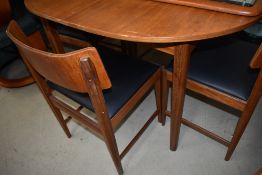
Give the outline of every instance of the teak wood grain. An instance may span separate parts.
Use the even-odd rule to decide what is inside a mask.
[[[111,82],[109,78],[101,60],[98,53],[94,47],[90,47],[80,50],[64,54],[59,54],[47,53],[43,51],[31,47],[29,50],[29,46],[34,46],[28,38],[24,41],[29,41],[28,46],[20,44],[26,48],[23,52],[24,56],[27,57],[30,63],[41,75],[58,84],[69,89],[79,92],[89,92],[88,88],[83,81],[84,78],[80,69],[79,70],[80,64],[80,58],[85,57],[91,59],[96,68],[99,77],[100,85],[102,89],[107,89],[111,87]],[[22,40],[24,38],[23,34],[16,32],[20,38],[18,38]],[[15,38],[11,36],[12,40],[21,43],[20,41]],[[9,28],[9,32],[15,32],[11,30],[16,28]],[[15,23],[11,23],[14,25],[15,27]],[[70,71],[70,74],[67,72]],[[60,78],[63,77],[63,79]]]
[[[43,18],[88,32],[108,37],[125,40],[138,42],[161,43],[180,42],[205,39],[228,34],[238,31],[247,27],[259,19],[262,15],[255,17],[247,17],[222,13],[176,5],[165,3],[156,2],[148,0],[91,0],[76,0],[68,2],[67,0],[61,0],[57,1],[51,0],[25,0],[26,7],[33,13]]]

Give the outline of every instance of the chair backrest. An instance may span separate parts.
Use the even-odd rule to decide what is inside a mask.
[[[251,61],[250,66],[250,67],[255,69],[256,68],[262,68],[262,43],[258,49],[257,49],[256,53]]]
[[[11,21],[7,29],[7,34],[11,40],[15,43],[19,50],[23,58],[27,60],[34,70],[50,81],[68,89],[78,92],[88,93],[89,89],[86,83],[84,75],[80,63],[82,58],[88,58],[93,64],[96,70],[97,75],[102,89],[106,89],[111,87],[111,83],[106,71],[101,60],[97,51],[94,47],[87,48],[72,52],[63,54],[56,54],[50,53],[33,48],[30,42],[26,36],[21,30],[15,21]]]

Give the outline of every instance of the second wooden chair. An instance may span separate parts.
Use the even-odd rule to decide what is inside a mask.
[[[208,98],[231,107],[242,112],[236,126],[231,140],[227,140],[219,135],[204,128],[184,118],[176,118],[178,125],[176,128],[179,132],[181,122],[182,123],[207,136],[228,147],[228,148],[225,160],[229,160],[239,141],[249,121],[262,93],[262,73],[261,69],[262,65],[262,45],[257,44],[235,38],[225,37],[224,38],[208,40],[198,44],[192,53],[188,74],[188,78],[186,84],[186,88],[192,91],[202,95]],[[165,115],[173,117],[169,111],[166,111],[167,105],[168,88],[167,83],[172,81],[172,76],[174,76],[172,64],[170,64],[164,72],[163,75],[163,119],[165,122]],[[168,53],[172,53],[172,48],[168,48]]]

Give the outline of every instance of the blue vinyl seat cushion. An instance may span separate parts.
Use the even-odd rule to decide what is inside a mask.
[[[130,57],[105,47],[97,48],[111,81],[112,85],[112,88],[103,91],[104,96],[106,104],[108,109],[109,117],[112,118],[117,112],[134,94],[144,83],[147,79],[157,71],[159,67],[150,63]],[[88,98],[88,94],[82,93],[78,93],[64,88],[53,83],[49,81],[48,84],[51,88],[56,90],[61,93],[85,107],[93,111],[93,108],[90,99]]]
[[[190,64],[188,74],[188,78],[195,81],[225,93],[243,100],[247,100],[250,95],[253,86],[256,79],[258,75],[258,70],[250,69],[249,64],[255,53],[258,48],[257,44],[246,41],[233,38],[226,38],[209,40],[201,42],[193,52],[190,60]],[[168,70],[172,71],[172,64],[169,64],[167,68]]]

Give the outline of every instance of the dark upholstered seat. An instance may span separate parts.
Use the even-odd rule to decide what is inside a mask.
[[[149,63],[129,57],[113,50],[108,48],[102,47],[104,48],[97,48],[98,51],[106,69],[110,79],[112,83],[112,88],[107,90],[103,90],[105,100],[108,108],[109,118],[113,117],[116,113],[126,102],[144,83],[158,68],[158,66],[153,65]],[[93,110],[92,104],[86,94],[77,93],[66,89],[50,82],[48,83],[51,88],[56,90],[68,97],[74,100],[80,104],[91,110]]]
[[[247,100],[258,75],[259,71],[249,68],[249,64],[251,60],[259,45],[250,42],[237,39],[233,38],[224,38],[220,40],[210,40],[199,44],[192,54],[190,61],[190,65],[188,74],[188,78],[195,81],[236,97],[243,100]],[[168,67],[169,70],[172,70],[172,63]]]

